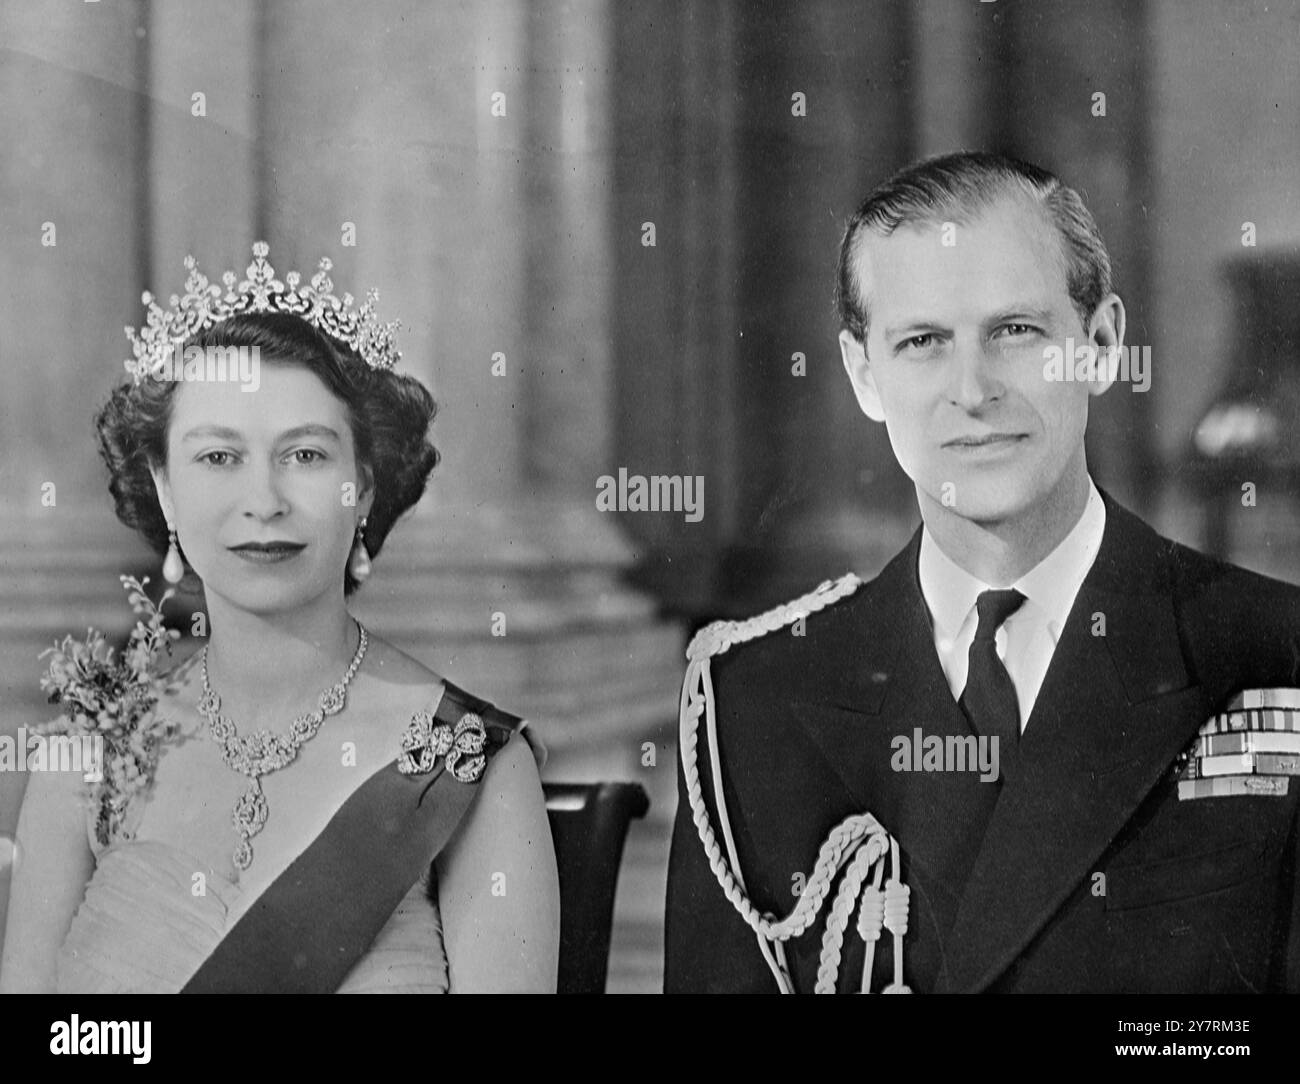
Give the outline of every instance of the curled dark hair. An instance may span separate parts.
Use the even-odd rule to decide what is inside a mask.
[[[346,407],[359,466],[370,469],[375,493],[363,537],[370,556],[377,555],[395,522],[420,499],[439,457],[427,434],[438,408],[429,391],[412,376],[370,368],[355,352],[292,314],[266,313],[234,316],[193,336],[184,346],[257,348],[261,363],[305,365]],[[147,378],[118,386],[95,418],[100,452],[110,472],[109,487],[119,520],[139,532],[158,554],[168,549],[168,529],[150,473],[150,466],[167,466],[167,434],[178,381]],[[359,583],[344,569],[345,596],[351,594]]]

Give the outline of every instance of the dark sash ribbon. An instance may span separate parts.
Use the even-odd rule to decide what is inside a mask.
[[[336,991],[394,912],[399,903],[446,844],[474,799],[478,782],[462,782],[446,767],[449,756],[463,777],[472,774],[474,743],[461,741],[455,751],[438,755],[432,770],[403,774],[396,759],[375,773],[353,792],[320,834],[259,897],[184,986],[180,993],[330,993]],[[442,741],[471,715],[479,717],[486,735],[481,754],[491,759],[523,721],[448,683],[433,718]]]

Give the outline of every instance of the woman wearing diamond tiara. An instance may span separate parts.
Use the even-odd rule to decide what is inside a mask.
[[[533,751],[522,721],[444,681],[350,617],[345,604],[398,518],[418,500],[438,456],[426,438],[436,405],[421,383],[395,372],[394,326],[376,322],[371,297],[358,309],[333,295],[327,260],[308,285],[293,273],[278,281],[260,242],[244,279],[209,285],[190,260],[185,296],[165,311],[146,294],[150,322],[134,339],[133,381],[116,389],[96,421],[118,516],[165,555],[164,576],[201,581],[210,629],[206,646],[168,673],[155,664],[168,637],[146,588],[129,580],[137,612],[149,615],[120,659],[65,639],[44,685],[67,715],[54,730],[107,735],[102,779],[86,784],[79,773],[32,773],[21,816],[0,986],[4,991],[389,991],[554,990],[558,950],[558,892],[554,855]],[[181,364],[239,357],[222,380]]]

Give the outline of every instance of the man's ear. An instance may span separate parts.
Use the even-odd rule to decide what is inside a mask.
[[[857,339],[846,329],[839,332],[839,341],[843,362],[861,409],[871,420],[884,423],[885,417],[880,398],[863,342]]]
[[[1112,386],[1116,378],[1120,353],[1124,348],[1126,324],[1126,316],[1123,302],[1117,294],[1111,292],[1096,308],[1086,329],[1088,341],[1096,351],[1096,372],[1087,387],[1091,395],[1100,396]],[[1110,358],[1115,358],[1115,365],[1110,364]]]
[[[175,524],[175,514],[171,491],[167,476],[165,467],[150,462],[149,468],[161,508],[165,518],[169,524]]]

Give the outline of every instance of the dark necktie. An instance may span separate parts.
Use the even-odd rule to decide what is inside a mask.
[[[995,635],[1002,623],[1021,606],[1026,599],[1019,591],[1009,589],[985,591],[978,596],[976,606],[978,618],[976,633],[969,650],[967,680],[959,704],[979,736],[994,736],[998,738],[1000,775],[1005,778],[1013,773],[1017,759],[1020,733],[1018,702],[1014,685],[996,650]]]

